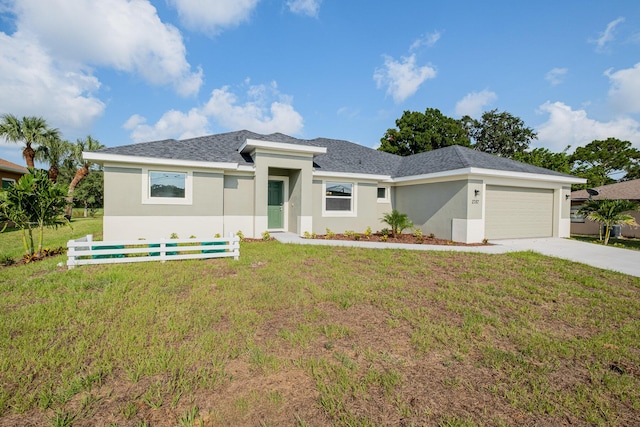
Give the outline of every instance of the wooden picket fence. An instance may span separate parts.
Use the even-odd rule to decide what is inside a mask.
[[[104,241],[93,241],[93,236],[89,235],[76,240],[67,241],[67,265],[70,270],[79,265],[124,263],[158,261],[163,262],[167,261],[193,259],[203,259],[231,257],[238,261],[239,256],[240,240],[238,236],[231,234],[226,238],[194,239],[164,239],[142,240]]]

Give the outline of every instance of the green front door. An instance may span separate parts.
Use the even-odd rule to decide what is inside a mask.
[[[268,229],[284,229],[284,182],[277,180],[268,180]]]

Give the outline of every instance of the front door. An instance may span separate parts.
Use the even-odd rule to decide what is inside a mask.
[[[284,181],[278,180],[268,180],[268,229],[284,229]]]

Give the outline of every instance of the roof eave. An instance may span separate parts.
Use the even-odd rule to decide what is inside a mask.
[[[465,175],[470,176],[485,176],[526,179],[536,181],[553,182],[568,184],[581,184],[586,182],[586,179],[569,176],[552,175],[523,172],[506,171],[500,170],[469,167],[457,169],[424,174],[393,178],[393,183],[398,183],[457,176]]]
[[[208,169],[217,169],[238,170],[238,163],[228,162],[216,162],[189,160],[171,159],[135,156],[95,152],[83,152],[82,155],[85,160],[89,160],[99,164],[112,163],[135,164],[159,166],[188,167],[194,167]]]

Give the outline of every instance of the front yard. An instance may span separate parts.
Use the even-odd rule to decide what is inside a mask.
[[[64,257],[0,269],[0,425],[113,426],[268,425],[430,425],[453,426],[496,425],[640,425],[640,279],[530,253],[496,255],[284,245],[274,241],[242,243],[240,259],[92,266],[68,270],[56,266]],[[0,253],[6,253],[13,234],[0,234]]]

